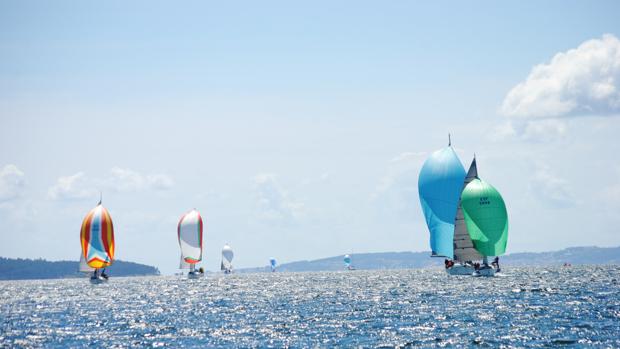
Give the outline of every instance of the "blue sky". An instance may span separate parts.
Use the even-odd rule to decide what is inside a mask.
[[[236,250],[236,266],[266,265],[272,255],[281,262],[360,252],[428,249],[428,236],[418,202],[417,175],[425,156],[446,144],[448,131],[465,167],[476,152],[481,176],[505,195],[511,223],[508,252],[549,250],[578,245],[618,246],[620,189],[617,134],[620,130],[620,43],[620,5],[614,2],[563,1],[498,3],[416,2],[314,2],[303,4],[280,2],[222,4],[193,2],[182,5],[162,2],[47,2],[15,1],[0,4],[0,251],[0,256],[75,259],[79,253],[78,232],[83,215],[97,203],[99,190],[104,191],[104,202],[115,222],[118,258],[153,264],[168,274],[178,265],[177,222],[181,214],[195,206],[206,220],[206,267],[216,269],[221,248],[227,241]]]

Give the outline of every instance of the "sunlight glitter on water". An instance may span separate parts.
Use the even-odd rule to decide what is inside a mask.
[[[514,268],[500,278],[449,277],[441,270],[352,271],[313,273],[271,273],[210,276],[201,280],[189,280],[177,277],[114,278],[108,284],[92,285],[81,279],[0,282],[0,347],[180,347],[351,347],[413,347],[526,346],[537,347],[571,344],[582,346],[620,346],[620,267],[535,268]]]

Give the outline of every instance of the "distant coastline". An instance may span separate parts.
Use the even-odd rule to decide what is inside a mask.
[[[573,265],[591,265],[620,264],[620,246],[618,247],[576,247],[566,248],[558,251],[542,252],[523,252],[509,254],[500,258],[501,265],[507,265],[531,266],[542,265],[546,266],[553,265],[562,265],[567,262]],[[394,269],[412,269],[443,266],[444,258],[430,258],[430,252],[384,252],[382,253],[369,253],[351,254],[353,266],[359,270]],[[298,272],[307,271],[335,271],[344,269],[343,255],[308,261],[298,261],[282,264],[276,269],[280,271]],[[263,267],[247,268],[238,269],[237,272],[245,273],[271,271],[267,265]]]
[[[556,265],[560,266],[567,262],[573,265],[620,265],[620,246],[618,247],[572,247],[556,251],[544,252],[522,252],[509,254],[500,258],[501,265],[508,266],[545,266]],[[0,258],[0,280],[54,279],[84,277],[82,273],[78,272],[78,261],[49,261],[42,259]],[[376,253],[365,253],[351,254],[353,266],[359,270],[416,269],[443,266],[444,258],[430,258],[430,252],[380,252]],[[279,265],[276,271],[289,272],[335,271],[344,270],[343,255],[313,260],[296,261]],[[160,275],[158,267],[118,260],[108,269],[110,276],[139,276]],[[261,267],[239,268],[235,272],[244,273],[269,272],[270,267],[266,265]]]
[[[18,259],[0,257],[0,280],[17,280],[40,279],[54,279],[84,277],[83,273],[78,272],[79,261],[49,261],[42,259]],[[113,265],[106,269],[111,276],[135,276],[156,275],[160,274],[158,268],[138,263],[116,260]]]

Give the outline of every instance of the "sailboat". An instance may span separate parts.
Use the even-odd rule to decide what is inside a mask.
[[[273,272],[277,271],[276,270],[277,263],[275,258],[271,258],[270,261],[270,265],[272,273]]]
[[[197,278],[205,274],[202,272],[198,272],[195,268],[197,263],[202,260],[203,228],[203,221],[199,213],[195,208],[182,216],[179,221],[177,230],[178,234],[178,238],[181,254],[180,269],[189,269],[188,278]]]
[[[221,269],[225,274],[231,274],[233,269],[232,262],[234,255],[232,248],[227,244],[226,243],[222,250]]]
[[[451,145],[450,135],[448,146],[431,154],[422,166],[418,180],[418,189],[420,202],[430,235],[431,257],[443,257],[451,259],[454,257],[454,226],[459,198],[463,188],[463,180],[465,176],[465,171],[457,155]]]
[[[105,273],[105,268],[111,265],[113,262],[115,248],[114,239],[114,232],[112,220],[108,212],[102,205],[101,199],[97,206],[88,212],[82,223],[80,237],[83,258],[85,266],[80,263],[80,270],[86,271],[92,267],[93,274],[90,278],[91,283],[96,284],[102,283],[107,281],[108,277]]]
[[[499,192],[491,185],[478,177],[475,156],[469,170],[474,176],[462,191],[460,205],[466,230],[475,250],[482,256],[482,265],[474,271],[474,276],[493,276],[496,271],[500,271],[498,256],[505,254],[508,236],[508,218],[505,203]],[[488,262],[488,257],[496,257],[491,267]]]
[[[354,270],[354,268],[351,264],[352,261],[350,255],[346,254],[343,259],[345,266],[346,269],[349,270]]]

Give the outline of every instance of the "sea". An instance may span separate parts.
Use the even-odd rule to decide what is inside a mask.
[[[505,267],[505,271],[492,278],[449,276],[441,269],[235,274],[230,275],[210,274],[203,279],[193,280],[180,276],[112,278],[107,284],[91,285],[87,279],[71,279],[0,282],[0,348],[11,348],[326,348],[490,347],[620,347],[620,266],[546,267]]]

